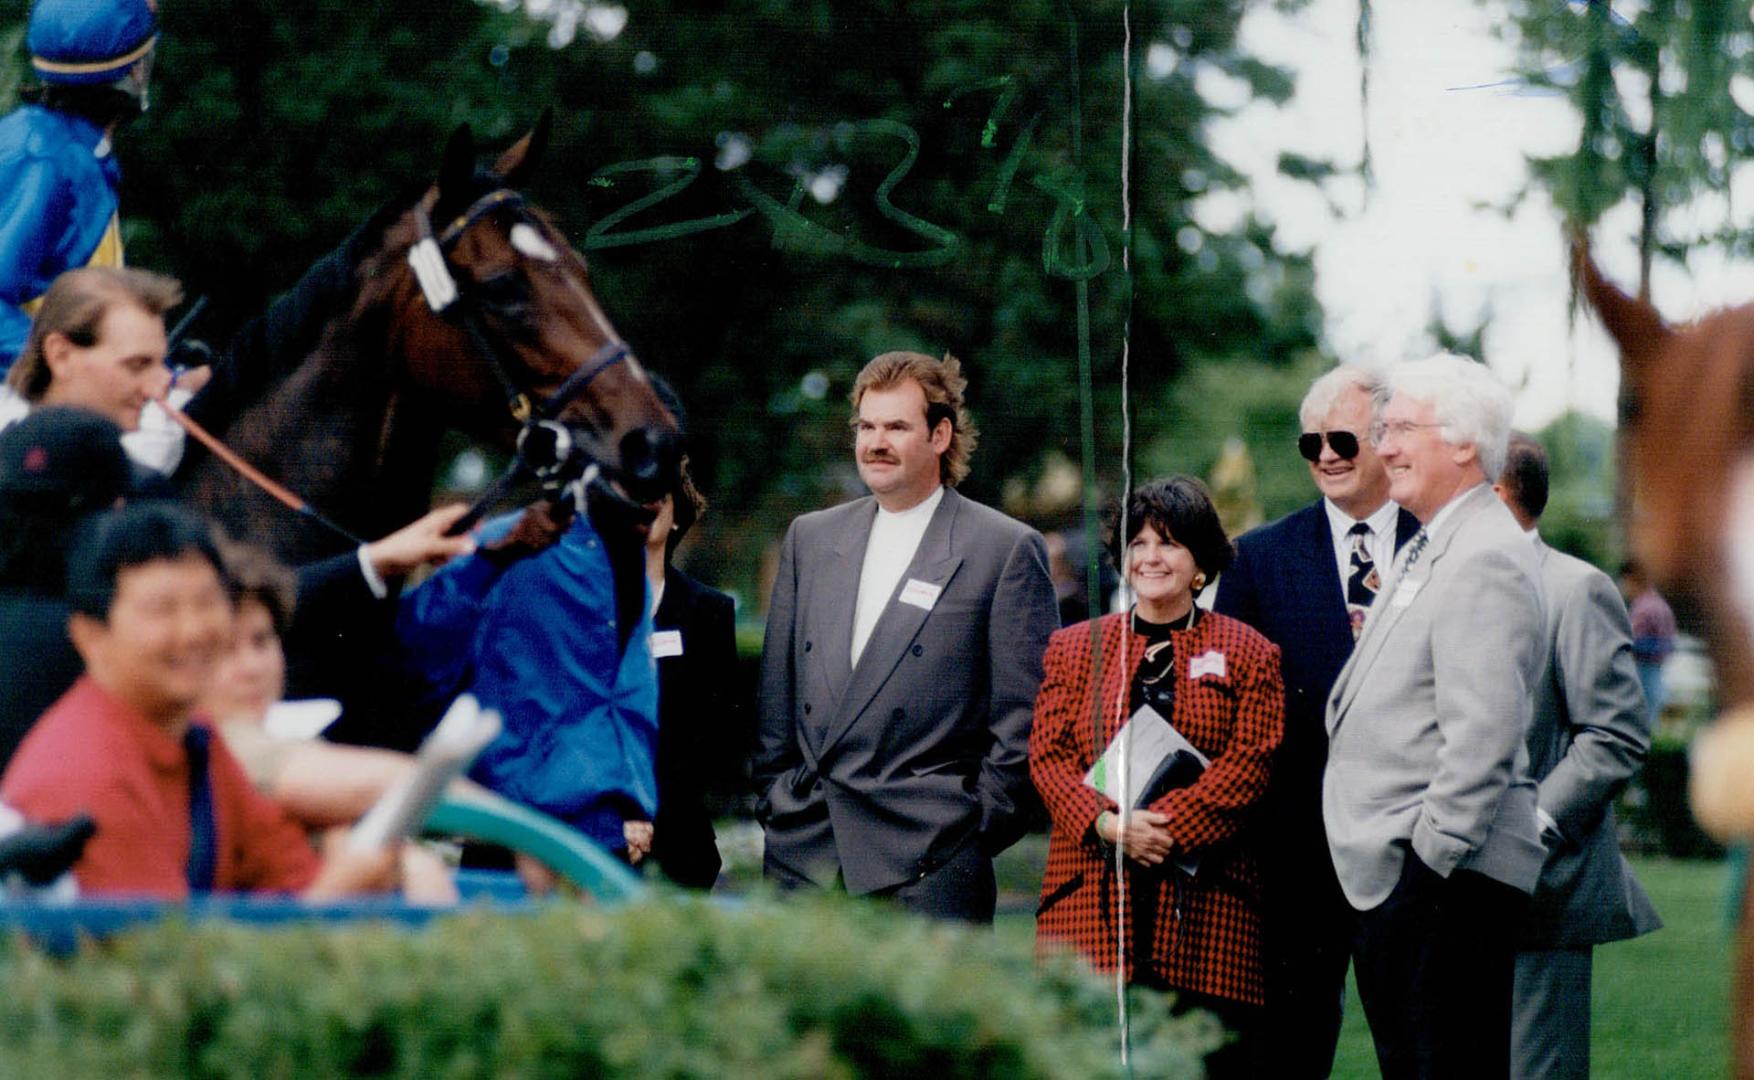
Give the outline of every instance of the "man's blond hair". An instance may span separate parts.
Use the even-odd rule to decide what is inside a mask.
[[[20,396],[32,402],[41,401],[53,378],[44,354],[44,342],[50,334],[58,333],[83,349],[97,344],[103,317],[116,304],[133,304],[149,314],[161,317],[182,301],[182,289],[174,278],[144,270],[113,267],[84,267],[60,274],[43,295],[24,346],[10,370],[7,381]]]

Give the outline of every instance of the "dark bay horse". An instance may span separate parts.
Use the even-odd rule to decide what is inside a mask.
[[[440,436],[450,427],[510,449],[532,408],[548,400],[593,360],[598,366],[554,416],[573,431],[619,493],[638,503],[661,496],[676,465],[678,439],[673,422],[592,295],[584,262],[543,214],[516,194],[546,140],[547,118],[504,154],[490,172],[476,172],[472,139],[465,125],[450,138],[438,180],[382,231],[380,245],[358,262],[351,295],[321,330],[312,352],[269,382],[260,399],[240,401],[209,426],[246,460],[358,536],[374,538],[408,522],[427,509]],[[219,461],[196,453],[178,472],[184,495],[211,510],[237,537],[266,545],[291,562],[335,553],[338,539],[310,520],[293,517]],[[410,263],[409,252],[429,236],[454,284],[457,297],[444,313],[435,312]],[[201,419],[205,393],[188,410]]]
[[[1618,345],[1622,360],[1620,436],[1630,544],[1686,627],[1704,636],[1713,658],[1720,708],[1719,720],[1695,743],[1692,755],[1692,805],[1700,824],[1721,839],[1754,839],[1754,304],[1716,313],[1686,327],[1669,327],[1650,303],[1626,295],[1600,274],[1581,239],[1574,247],[1574,267],[1582,293]],[[1735,1003],[1731,1010],[1736,1077],[1754,1080],[1754,912],[1745,893]]]
[[[548,116],[502,155],[490,171],[477,171],[473,141],[465,125],[448,142],[437,181],[403,206],[383,214],[305,276],[293,328],[246,328],[243,338],[281,336],[270,346],[222,371],[187,410],[244,459],[350,533],[369,540],[385,535],[427,511],[442,433],[452,428],[510,450],[525,432],[564,429],[597,468],[599,501],[619,505],[622,522],[667,491],[680,453],[675,423],[592,295],[584,262],[544,214],[517,194],[546,142]],[[176,479],[185,497],[213,513],[234,537],[264,545],[295,566],[346,552],[352,545],[311,518],[295,515],[193,443]],[[362,625],[342,616],[301,644],[315,651],[293,671],[294,692],[327,692],[386,711],[398,707],[374,664],[389,641],[386,611]],[[644,588],[636,537],[628,548],[625,596]]]

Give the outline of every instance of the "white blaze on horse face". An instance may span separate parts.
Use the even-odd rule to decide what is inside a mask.
[[[1754,454],[1744,455],[1732,472],[1729,483],[1729,496],[1722,540],[1729,579],[1729,600],[1743,622],[1745,630],[1754,638],[1754,541],[1749,540],[1754,534]]]
[[[526,223],[520,222],[512,226],[509,236],[510,243],[518,251],[528,257],[548,262],[558,261],[559,255],[555,248],[532,226]]]

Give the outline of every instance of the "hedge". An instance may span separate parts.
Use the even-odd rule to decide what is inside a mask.
[[[416,930],[376,924],[263,928],[172,920],[56,959],[20,941],[0,945],[0,1072],[2,1076],[274,1078],[346,1075],[438,1078],[521,1077],[1098,1077],[1119,1075],[1111,985],[1064,961],[1042,969],[986,932],[934,924],[842,898],[730,906],[667,894],[651,902],[611,910],[562,904],[525,916],[466,911]],[[1134,995],[1133,1069],[1140,1077],[1198,1076],[1197,1060],[1220,1038],[1215,1022],[1201,1013],[1170,1019],[1166,999],[1142,992]]]

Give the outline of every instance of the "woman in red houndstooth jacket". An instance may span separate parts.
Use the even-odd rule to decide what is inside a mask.
[[[1260,954],[1259,879],[1247,832],[1252,809],[1267,787],[1270,757],[1282,738],[1283,689],[1278,648],[1241,622],[1197,608],[1193,598],[1232,560],[1233,552],[1204,486],[1195,478],[1179,476],[1149,482],[1134,492],[1110,529],[1108,550],[1125,572],[1136,602],[1130,611],[1070,626],[1053,635],[1046,654],[1030,744],[1030,771],[1051,815],[1049,856],[1037,918],[1038,952],[1069,944],[1100,970],[1113,971],[1118,957],[1130,982],[1177,993],[1181,1005],[1211,1009],[1242,1037],[1207,1065],[1218,1076],[1230,1064],[1246,1073],[1263,992]],[[1185,762],[1179,778],[1129,815],[1085,779],[1123,722],[1148,704],[1209,762],[1201,772]],[[1114,850],[1118,843],[1125,856],[1125,908],[1117,904]]]

